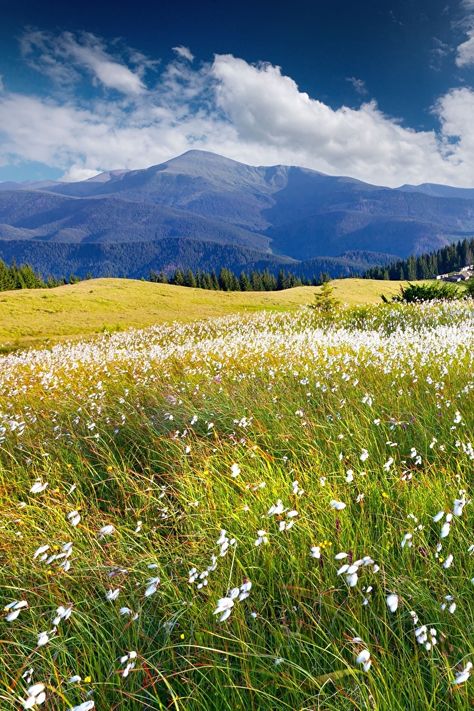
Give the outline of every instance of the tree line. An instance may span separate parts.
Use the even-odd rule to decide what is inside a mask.
[[[172,273],[151,271],[148,278],[150,282],[170,284],[211,290],[226,291],[274,291],[287,289],[299,286],[320,285],[330,280],[330,275],[325,272],[311,278],[296,275],[292,272],[280,270],[276,275],[267,269],[261,271],[255,270],[248,272],[242,272],[238,275],[228,268],[222,268],[218,272],[214,271],[209,272],[200,270],[194,271],[177,269]],[[67,284],[72,284],[81,281],[80,277],[72,275],[68,278],[55,278],[50,276],[46,279],[29,264],[17,265],[15,262],[10,266],[0,259],[0,291],[23,289],[51,288]],[[85,279],[92,278],[90,274]]]
[[[65,284],[79,282],[79,278],[73,275],[68,279],[64,278],[60,279],[49,277],[45,279],[28,264],[17,265],[14,261],[10,266],[0,259],[0,291],[13,290],[29,288],[51,288]]]
[[[322,273],[317,277],[308,278],[298,276],[291,272],[281,270],[275,275],[267,269],[262,271],[254,270],[237,275],[228,268],[222,268],[219,272],[213,271],[209,272],[198,270],[194,272],[190,269],[185,270],[177,269],[170,276],[163,272],[150,272],[149,281],[210,290],[227,291],[275,291],[287,289],[299,286],[316,286],[330,280],[330,276],[326,273]]]
[[[400,280],[406,280],[411,281],[432,278],[440,274],[457,271],[463,267],[474,263],[474,239],[466,239],[446,246],[434,252],[423,254],[419,256],[412,256],[385,266],[372,267],[365,272],[364,277],[369,279]]]
[[[298,275],[290,271],[281,270],[276,274],[268,269],[262,270],[243,271],[238,275],[228,268],[210,271],[183,269],[178,269],[171,273],[151,271],[147,280],[158,283],[164,283],[211,290],[228,291],[275,291],[301,286],[318,286],[330,280],[330,276],[326,271],[310,277]],[[466,239],[446,246],[434,252],[409,257],[384,266],[371,267],[363,273],[363,277],[368,279],[413,281],[432,278],[440,274],[456,271],[465,266],[474,263],[474,239]],[[44,277],[28,264],[17,265],[14,261],[10,266],[0,259],[0,291],[28,288],[50,288],[80,281],[79,277],[72,275],[68,278]],[[92,278],[88,274],[85,279]]]

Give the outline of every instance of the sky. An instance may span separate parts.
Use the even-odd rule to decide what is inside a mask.
[[[0,0],[0,180],[86,179],[104,170],[145,168],[168,160],[190,149],[208,150],[253,165],[294,164],[334,175],[348,175],[377,185],[431,182],[474,187],[474,0],[402,0],[398,2],[327,0],[214,0],[115,2],[80,0]]]

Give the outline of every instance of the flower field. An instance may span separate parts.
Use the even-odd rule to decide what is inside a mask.
[[[0,708],[97,711],[157,709],[200,711],[272,710],[317,711],[366,709],[422,711],[472,708],[474,647],[474,506],[471,502],[474,467],[474,308],[472,300],[437,304],[401,304],[345,308],[336,323],[322,323],[307,309],[299,313],[240,316],[115,333],[82,342],[8,355],[0,359],[0,656]]]

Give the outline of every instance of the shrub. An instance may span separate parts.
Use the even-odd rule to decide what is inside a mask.
[[[450,283],[442,282],[425,282],[423,283],[409,283],[408,286],[401,286],[400,291],[400,295],[393,297],[392,301],[399,302],[421,302],[439,300],[455,300],[461,298],[461,293],[457,286]],[[382,297],[385,302],[386,298]]]

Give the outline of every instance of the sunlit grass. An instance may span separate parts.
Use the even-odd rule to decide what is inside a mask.
[[[293,311],[310,302],[319,287],[300,287],[278,292],[218,292],[125,279],[94,279],[52,289],[29,289],[0,293],[0,347],[4,352],[27,345],[40,345],[70,338],[79,338],[89,334],[120,331],[130,327],[143,327],[159,323],[168,323],[173,321],[188,322],[208,317],[216,317],[237,313],[251,313],[257,311]],[[391,282],[355,279],[333,281],[337,297],[348,304],[362,304],[379,302],[381,292],[390,297],[399,291],[400,282]]]
[[[15,600],[29,603],[11,623],[1,618],[0,707],[20,708],[32,683],[45,683],[46,708],[60,710],[94,702],[97,709],[183,709],[213,711],[244,709],[382,709],[387,711],[471,708],[472,679],[454,685],[455,676],[473,657],[473,504],[452,517],[450,535],[440,540],[440,530],[456,500],[468,501],[472,489],[474,322],[470,302],[446,305],[364,307],[339,314],[338,322],[321,329],[311,313],[238,317],[212,322],[105,336],[93,342],[4,358],[0,369],[1,607]],[[219,622],[218,600],[248,580],[253,584],[247,599],[235,600],[228,620]],[[358,583],[351,588],[340,568],[366,556],[373,562],[358,568]],[[414,629],[436,630],[437,644],[429,649],[418,643]],[[72,606],[71,616],[53,627],[57,606]],[[391,613],[385,600],[389,593],[398,595],[398,609]],[[372,663],[366,672],[356,659],[366,649]],[[450,594],[458,607],[453,613],[440,608]],[[161,579],[154,594],[144,595],[154,578]],[[38,648],[38,634],[48,632],[50,642]],[[63,551],[72,542],[72,554],[48,561]],[[74,510],[81,519],[75,527],[69,519]],[[107,592],[119,590],[116,600],[106,600]],[[268,514],[281,499],[281,513]],[[40,546],[50,547],[32,559]],[[330,502],[345,503],[339,511]]]

